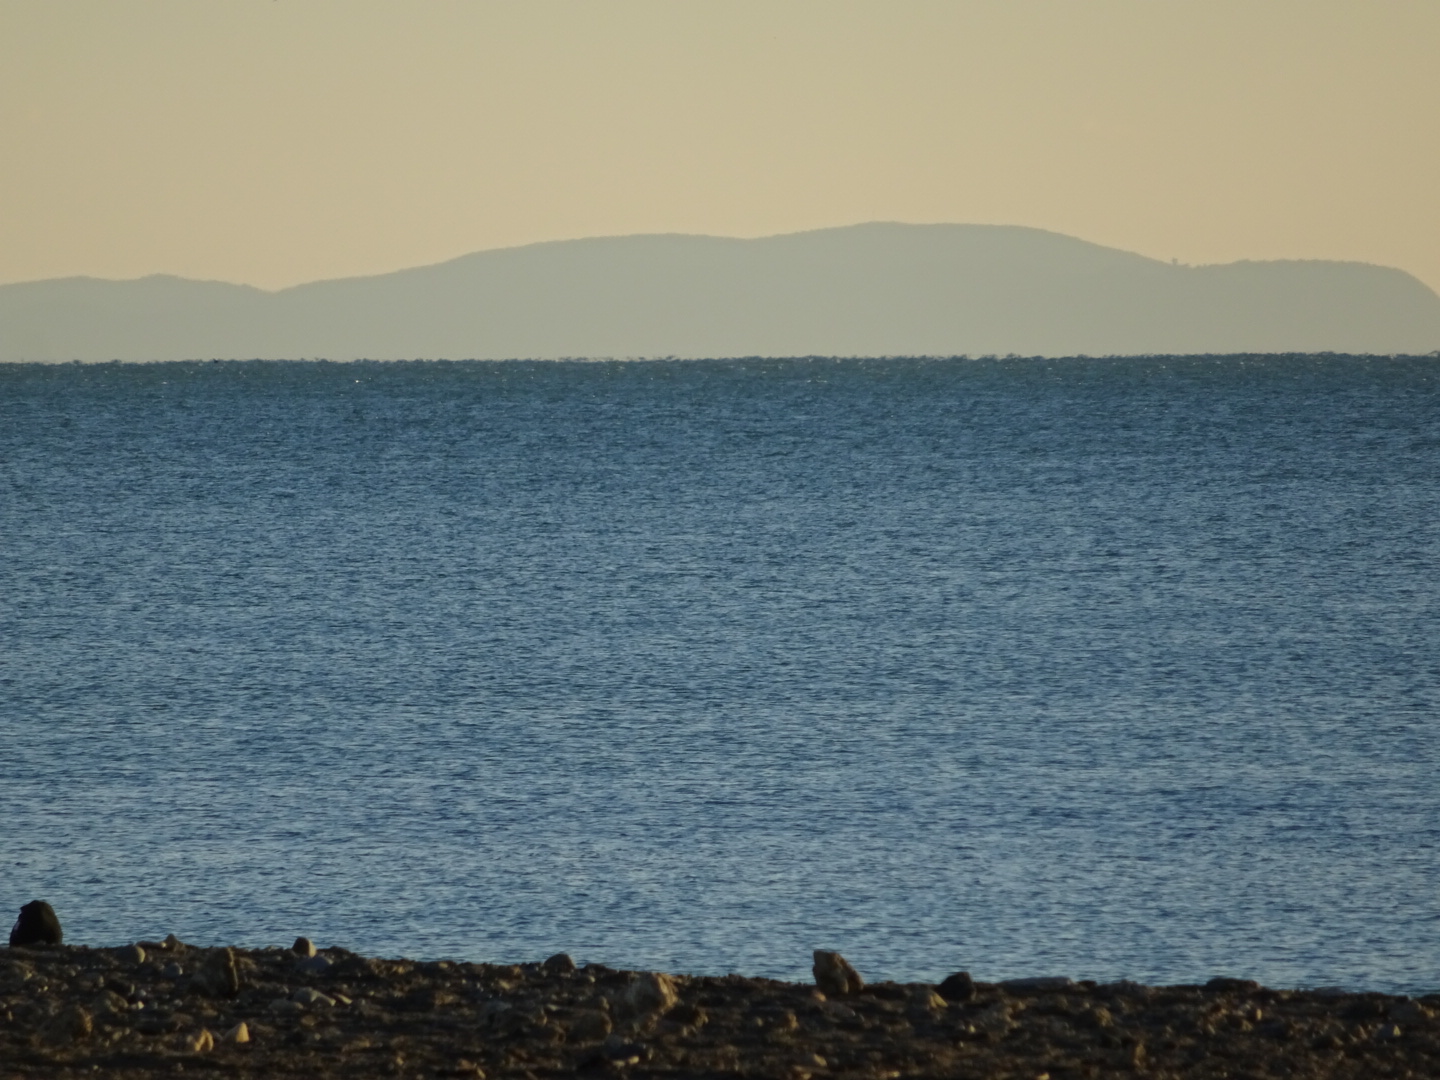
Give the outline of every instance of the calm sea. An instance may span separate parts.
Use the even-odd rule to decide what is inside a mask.
[[[0,367],[0,918],[36,896],[53,902],[72,941],[103,945],[173,933],[198,943],[286,944],[296,933],[370,953],[514,962],[569,950],[580,962],[806,979],[812,947],[839,948],[871,980],[1039,975],[1188,982],[1228,973],[1282,986],[1338,985],[1415,992],[1440,985],[1440,359],[1275,358],[384,364],[260,363]]]

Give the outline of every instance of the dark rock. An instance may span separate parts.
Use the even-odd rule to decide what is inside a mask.
[[[624,1040],[613,1035],[606,1040],[601,1052],[612,1065],[636,1065],[652,1056],[649,1047],[644,1044]]]
[[[108,989],[103,991],[94,999],[93,1010],[94,1015],[113,1017],[123,1016],[129,1012],[129,1003],[125,997]]]
[[[59,920],[50,904],[40,899],[23,905],[9,938],[9,946],[16,947],[39,944],[60,945],[63,940],[63,932]]]
[[[577,967],[573,959],[566,953],[561,952],[554,955],[544,961],[542,967],[546,972],[554,974],[565,974],[575,972]]]
[[[578,1044],[597,1042],[606,1038],[612,1033],[613,1023],[609,1015],[598,1009],[587,1009],[576,1012],[568,1026],[567,1035],[570,1041]]]
[[[316,948],[311,940],[302,936],[297,938],[291,948],[293,952],[302,957],[312,957],[316,955]]]
[[[441,1068],[436,1075],[441,1077],[464,1078],[470,1078],[470,1080],[484,1080],[486,1074],[480,1066],[466,1059],[461,1058],[447,1066]]]
[[[678,995],[673,981],[667,974],[647,972],[640,974],[626,986],[620,1000],[623,1011],[633,1016],[665,1012],[677,1003]]]
[[[68,1046],[89,1037],[93,1030],[93,1022],[89,1013],[77,1005],[72,1005],[59,1013],[44,1030],[42,1034],[43,1040],[50,1045],[58,1047]]]
[[[997,985],[1003,990],[1024,992],[1066,990],[1074,985],[1073,980],[1065,976],[1038,976],[1011,979],[1002,981]]]
[[[1224,977],[1216,977],[1209,980],[1205,985],[1206,990],[1218,992],[1246,992],[1255,990],[1259,988],[1259,983],[1253,980]]]
[[[1403,999],[1389,1009],[1388,1017],[1392,1021],[1409,1025],[1422,1023],[1431,1019],[1434,1015],[1430,1010],[1414,1000]]]
[[[327,974],[333,966],[330,960],[325,956],[316,954],[312,956],[299,958],[295,963],[296,970],[307,973],[320,975]]]
[[[976,995],[976,988],[974,980],[968,972],[960,971],[949,976],[939,984],[938,991],[940,995],[948,1001],[957,1003],[971,1001]]]
[[[864,988],[864,980],[849,962],[839,953],[825,950],[814,950],[813,973],[818,987],[829,996],[842,996],[857,993]]]
[[[328,974],[338,979],[362,980],[367,981],[384,977],[388,974],[382,961],[355,955],[351,955],[342,958],[327,969]]]
[[[922,985],[915,988],[911,994],[910,1006],[912,1010],[921,1013],[932,1013],[945,1010],[948,1004],[947,999],[940,995],[930,986]]]
[[[240,987],[240,979],[233,950],[229,947],[214,950],[206,959],[192,978],[191,987],[198,992],[213,997],[233,997],[238,994]]]
[[[666,1018],[678,1024],[698,1028],[708,1023],[708,1016],[704,1008],[697,1004],[689,1003],[678,1003],[666,1013]]]
[[[395,1007],[408,1012],[431,1012],[454,1004],[458,999],[456,995],[441,987],[421,986],[410,991],[394,1002]]]

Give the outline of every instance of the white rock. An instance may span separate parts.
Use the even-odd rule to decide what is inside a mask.
[[[187,1048],[193,1052],[201,1053],[213,1050],[215,1043],[214,1035],[207,1029],[202,1029],[199,1033],[186,1039]]]

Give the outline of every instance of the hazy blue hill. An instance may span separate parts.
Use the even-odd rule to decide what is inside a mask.
[[[0,286],[0,360],[155,359],[231,356],[234,345],[246,339],[256,324],[269,318],[275,295],[251,287],[157,275],[131,281],[110,281],[91,278],[73,278]]]
[[[0,287],[0,359],[329,358],[972,354],[1116,354],[1256,351],[1425,352],[1440,348],[1440,297],[1402,270],[1345,262],[1251,262],[1199,267],[1177,266],[1041,230],[1007,226],[874,224],[749,240],[679,235],[650,235],[555,242],[476,253],[446,263],[371,277],[319,282],[270,293],[247,287],[162,277],[126,282],[68,279]]]

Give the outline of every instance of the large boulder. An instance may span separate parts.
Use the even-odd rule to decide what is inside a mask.
[[[858,992],[864,988],[864,980],[852,965],[839,953],[816,949],[814,953],[813,971],[817,986],[828,996],[844,996]]]
[[[975,998],[977,992],[973,977],[966,971],[960,971],[949,976],[941,982],[938,988],[939,995],[949,1002],[960,1003],[971,1001]]]
[[[9,946],[14,947],[41,944],[62,944],[63,936],[61,925],[51,905],[41,900],[35,900],[23,906],[9,937]]]

